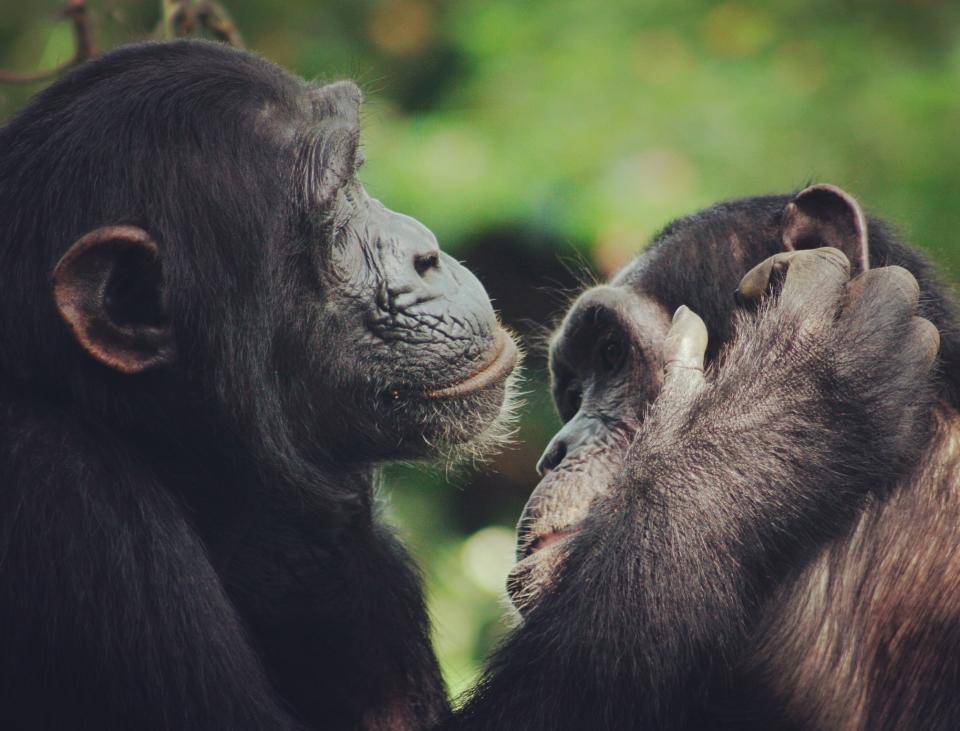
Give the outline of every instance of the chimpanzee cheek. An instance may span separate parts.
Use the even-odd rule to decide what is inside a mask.
[[[347,330],[363,326],[376,316],[378,308],[382,308],[386,297],[385,286],[376,267],[369,265],[370,256],[364,251],[364,244],[354,238],[332,248],[328,254],[319,264],[317,300],[323,309],[325,318],[341,322]]]

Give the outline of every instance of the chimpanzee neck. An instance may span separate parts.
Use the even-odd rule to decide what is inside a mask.
[[[129,458],[145,466],[171,494],[176,495],[203,537],[240,533],[249,513],[269,508],[293,516],[307,515],[314,524],[336,531],[371,523],[376,468],[369,463],[339,464],[326,458],[322,449],[310,454],[287,441],[285,454],[269,450],[253,435],[240,433],[235,426],[186,398],[150,396],[134,400],[123,409],[108,399],[99,399],[88,393],[76,397],[68,390],[45,389],[42,384],[0,383],[0,404],[9,404],[17,414],[40,410],[71,428],[78,440],[122,450]]]
[[[274,510],[291,514],[303,514],[333,529],[371,521],[376,469],[369,465],[339,465],[298,453],[279,455],[256,450],[239,435],[208,425],[205,433],[191,438],[181,433],[176,440],[151,431],[137,435],[136,442],[169,489],[183,496],[186,503],[200,515],[210,514],[220,520],[224,518],[224,505],[233,504],[238,517],[248,510],[258,511],[268,504]]]

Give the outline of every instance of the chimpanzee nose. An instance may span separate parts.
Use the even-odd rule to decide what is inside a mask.
[[[536,466],[537,473],[542,477],[554,469],[562,462],[566,455],[568,447],[565,440],[559,434],[551,440]]]
[[[406,251],[413,270],[417,277],[424,279],[428,278],[431,271],[440,268],[440,250],[438,242],[433,232],[417,220],[400,213],[396,214],[399,237]]]
[[[581,450],[599,442],[608,429],[604,419],[598,415],[580,411],[560,429],[548,445],[537,465],[537,471],[542,476],[557,468],[564,460]]]
[[[452,322],[458,327],[469,329],[474,336],[487,338],[492,343],[498,328],[497,320],[487,293],[477,278],[454,258],[440,250],[436,236],[423,224],[414,218],[390,210],[371,198],[371,220],[385,233],[378,244],[378,257],[382,272],[382,281],[378,295],[377,305],[382,311],[396,312],[416,308]]]
[[[436,237],[428,228],[414,218],[398,213],[387,211],[391,219],[394,238],[398,246],[396,252],[399,257],[395,264],[396,269],[389,277],[389,286],[393,294],[398,295],[410,293],[417,299],[440,294],[437,290],[442,288],[442,274],[443,264],[439,247]]]
[[[415,271],[422,278],[427,277],[432,270],[436,270],[439,266],[440,261],[439,256],[439,249],[427,252],[415,254],[413,261]]]

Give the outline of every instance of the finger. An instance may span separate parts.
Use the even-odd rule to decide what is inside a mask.
[[[769,294],[771,281],[776,275],[785,271],[789,261],[797,252],[790,251],[780,253],[768,258],[750,270],[741,280],[735,294],[741,304],[760,299]]]
[[[911,319],[909,340],[913,343],[920,356],[922,365],[925,365],[928,370],[933,367],[936,362],[940,347],[940,333],[934,324],[925,318],[915,316]]]
[[[664,342],[664,387],[677,387],[687,390],[697,390],[704,385],[704,361],[708,340],[707,328],[701,318],[685,306],[680,306],[675,313],[672,324]]]
[[[818,302],[832,306],[839,291],[849,278],[850,268],[849,259],[839,250],[829,246],[816,249],[784,252],[774,255],[752,269],[743,277],[736,293],[739,301],[744,304],[757,300],[769,294],[774,283],[778,280],[783,280],[782,296],[788,299],[799,298],[803,303],[815,292],[817,296],[813,303]]]
[[[865,308],[871,307],[876,302],[882,303],[886,306],[893,305],[903,313],[915,311],[919,301],[920,287],[913,275],[905,268],[897,266],[889,266],[869,270],[858,276],[847,285],[845,316],[855,317]]]
[[[848,258],[838,249],[830,247],[820,248],[795,252],[795,256],[789,261],[781,296],[782,300],[788,301],[792,299],[812,305],[820,304],[827,308],[834,308],[850,277],[850,264]]]

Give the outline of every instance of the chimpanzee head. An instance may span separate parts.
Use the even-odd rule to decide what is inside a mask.
[[[365,464],[384,459],[428,456],[489,433],[498,420],[517,357],[517,346],[499,324],[481,283],[454,259],[442,252],[428,228],[369,197],[358,179],[360,90],[349,82],[314,87],[253,55],[202,41],[124,47],[85,65],[47,89],[0,132],[0,308],[3,336],[0,371],[5,388],[34,389],[135,431],[170,434],[177,427],[188,443],[195,423],[218,432],[223,447],[236,438],[273,463]]]
[[[734,333],[737,289],[746,272],[779,252],[830,246],[843,250],[850,261],[853,276],[872,266],[897,264],[911,270],[927,295],[939,287],[927,263],[916,252],[894,242],[882,223],[866,219],[854,198],[832,185],[814,185],[793,196],[771,196],[724,203],[671,224],[655,238],[650,247],[606,284],[587,290],[572,305],[551,340],[549,354],[553,398],[564,425],[548,445],[537,467],[543,478],[528,501],[518,526],[518,561],[507,583],[514,604],[523,612],[535,603],[565,556],[562,547],[590,514],[593,499],[611,489],[634,437],[661,386],[664,341],[677,308],[685,304],[705,321],[709,335],[707,364],[715,361]],[[919,314],[941,327],[949,321],[942,296],[924,296]],[[957,337],[946,334],[940,352],[945,362],[958,357]]]

